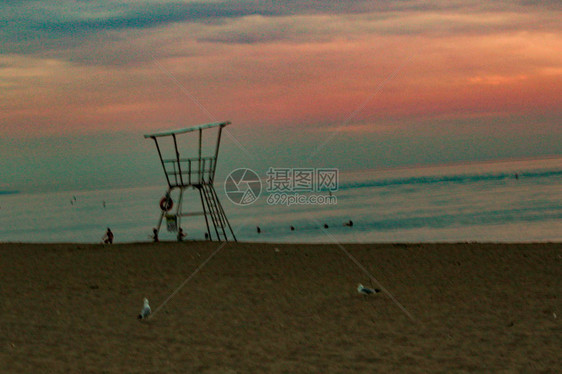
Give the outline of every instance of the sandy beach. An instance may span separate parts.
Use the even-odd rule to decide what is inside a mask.
[[[336,245],[226,244],[203,242],[100,245],[68,244],[0,244],[0,373],[314,373],[437,372],[526,372],[556,373],[562,371],[562,306],[562,244],[397,244],[343,245],[381,285],[373,281]],[[146,296],[156,314],[142,323],[136,318]],[[356,292],[358,282],[370,287],[384,287],[385,291],[365,298]],[[203,267],[199,266],[215,254]]]

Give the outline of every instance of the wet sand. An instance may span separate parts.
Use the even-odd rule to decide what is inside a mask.
[[[562,368],[562,302],[562,244],[396,244],[344,245],[345,249],[388,291],[364,298],[356,292],[357,283],[379,288],[337,245],[183,243],[94,245],[72,244],[0,244],[0,373],[363,373],[386,372],[560,372]],[[155,312],[149,320],[140,323],[136,318],[146,296]],[[216,254],[165,304],[166,299],[212,254]]]

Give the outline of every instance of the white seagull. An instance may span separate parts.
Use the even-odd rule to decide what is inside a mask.
[[[149,305],[149,302],[147,298],[144,298],[144,304],[142,309],[140,313],[137,318],[140,319],[146,319],[151,313],[151,309]]]
[[[381,289],[373,289],[365,287],[361,284],[358,284],[358,285],[357,289],[358,293],[362,294],[366,296],[371,294],[375,294],[381,291],[379,290]]]

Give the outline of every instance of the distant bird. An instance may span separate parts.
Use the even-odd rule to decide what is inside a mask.
[[[295,229],[295,227],[291,225],[290,228],[291,231],[294,231]]]
[[[353,226],[353,221],[351,220],[347,221],[349,222],[344,223],[344,226],[351,227]]]
[[[257,229],[257,233],[260,234],[261,233],[261,229],[258,225],[256,228]]]
[[[362,294],[366,296],[371,294],[375,294],[381,291],[379,290],[381,289],[373,289],[365,287],[361,284],[358,284],[358,285],[357,289],[358,293]]]
[[[324,224],[324,228],[326,229],[329,228],[328,224]]]
[[[147,298],[144,298],[144,304],[142,309],[140,313],[137,318],[140,319],[147,319],[148,317],[151,313],[151,309],[149,305],[149,302]]]

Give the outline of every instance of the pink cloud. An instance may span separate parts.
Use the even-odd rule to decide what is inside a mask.
[[[240,18],[235,22],[205,25],[175,25],[148,33],[135,32],[132,40],[125,35],[77,47],[66,53],[76,53],[77,63],[63,59],[7,55],[0,62],[0,98],[5,106],[4,117],[0,125],[4,132],[12,135],[107,131],[150,130],[205,122],[211,120],[190,97],[195,97],[216,119],[229,119],[244,126],[284,126],[291,124],[334,126],[344,122],[356,111],[350,131],[374,131],[367,124],[379,121],[410,121],[445,117],[468,118],[476,112],[479,116],[501,113],[549,112],[559,107],[562,94],[561,53],[562,35],[557,29],[545,30],[540,21],[533,21],[533,15],[540,14],[550,21],[554,16],[541,12],[526,15],[509,12],[478,14],[458,14],[451,12],[406,12],[390,17],[379,17],[369,13],[356,16],[314,15],[275,18],[255,17]],[[213,40],[216,35],[251,34],[263,29],[265,38],[259,42],[241,43]],[[99,62],[117,59],[121,64],[83,64],[90,54],[100,54]]]

